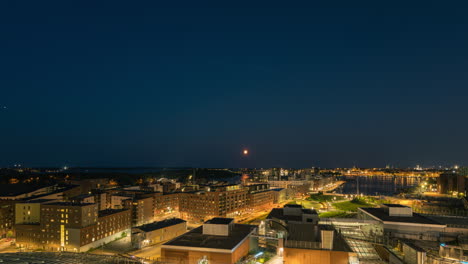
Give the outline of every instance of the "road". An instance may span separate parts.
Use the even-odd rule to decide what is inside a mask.
[[[264,264],[283,264],[283,257],[281,257],[275,256],[266,263]]]
[[[148,258],[155,259],[161,256],[161,245],[164,243],[159,243],[154,245],[146,247],[145,248],[130,252],[127,254],[138,256],[136,257],[144,258]]]

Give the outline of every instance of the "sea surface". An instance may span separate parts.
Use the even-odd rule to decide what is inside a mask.
[[[347,194],[355,194],[358,192],[365,195],[392,195],[397,194],[404,190],[415,186],[425,179],[424,178],[418,177],[407,177],[385,176],[345,176],[340,179],[347,182],[337,189],[336,188],[336,193]]]

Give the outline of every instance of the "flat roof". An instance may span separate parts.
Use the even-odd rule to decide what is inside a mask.
[[[384,206],[391,207],[407,207],[409,206],[405,206],[400,204],[383,204]]]
[[[227,225],[231,223],[234,219],[232,218],[224,218],[217,217],[213,218],[205,222],[207,224],[216,224]]]
[[[28,184],[19,183],[17,184],[6,184],[0,185],[0,196],[17,196],[23,194],[29,193],[46,187],[51,187],[54,185],[48,185]]]
[[[450,227],[468,227],[468,217],[450,216],[431,216],[427,216],[427,217],[437,222],[445,224]]]
[[[250,234],[256,227],[255,225],[234,224],[231,229],[228,236],[207,235],[203,234],[203,226],[198,227],[168,242],[162,245],[173,246],[189,247],[202,248],[219,249],[232,250]]]
[[[276,191],[281,191],[285,189],[283,188],[273,188],[269,190]]]
[[[37,199],[35,200],[28,200],[17,202],[17,204],[21,204],[36,203],[44,203],[54,201],[54,199]]]
[[[92,205],[95,203],[82,203],[66,202],[54,202],[52,203],[47,203],[46,205],[63,206],[81,206],[79,207],[84,206]]]
[[[386,212],[384,208],[358,208],[361,210],[381,220],[382,221],[390,222],[411,223],[421,224],[440,225],[445,225],[440,223],[423,216],[414,212],[412,216],[391,216]]]
[[[287,204],[285,205],[284,206],[284,207],[297,208],[302,208],[302,205],[294,204]]]
[[[182,219],[178,218],[170,218],[172,219],[168,219],[161,221],[159,221],[143,225],[135,227],[136,228],[141,230],[145,232],[148,232],[171,226],[183,223],[187,222],[186,221]]]
[[[302,215],[284,215],[284,213],[283,208],[273,208],[270,212],[267,217],[267,219],[275,218],[287,221],[297,221],[302,222]],[[317,212],[315,210],[311,209],[302,209],[302,213],[305,214],[317,214]]]

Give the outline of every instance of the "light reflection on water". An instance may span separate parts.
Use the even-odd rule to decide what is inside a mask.
[[[383,176],[346,176],[342,179],[346,181],[346,183],[336,190],[336,193],[347,194],[356,194],[358,189],[360,194],[361,193],[365,195],[391,195],[396,194],[401,192],[401,190],[409,188],[418,185],[425,178],[417,177],[405,177]],[[359,189],[357,186],[359,182]]]

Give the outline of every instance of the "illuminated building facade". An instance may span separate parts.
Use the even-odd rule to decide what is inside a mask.
[[[238,185],[229,185],[227,186],[218,186],[202,191],[186,193],[180,193],[179,198],[179,209],[181,218],[191,221],[202,222],[206,219],[214,217],[231,217],[242,214],[248,205],[247,194],[248,196],[248,190]]]
[[[39,203],[31,204],[29,207],[25,204],[20,204],[21,210],[17,212],[16,219],[21,219],[22,213],[26,210],[30,210],[32,216],[30,222],[19,222],[16,226],[16,242],[18,247],[34,249],[38,248],[49,251],[67,251],[82,252],[109,242],[128,234],[130,234],[131,223],[130,210],[114,210],[110,209],[102,211],[98,211],[98,205],[86,203],[81,204],[65,202],[50,202],[48,203]],[[38,213],[36,206],[40,208],[39,212],[40,216],[35,215]]]

